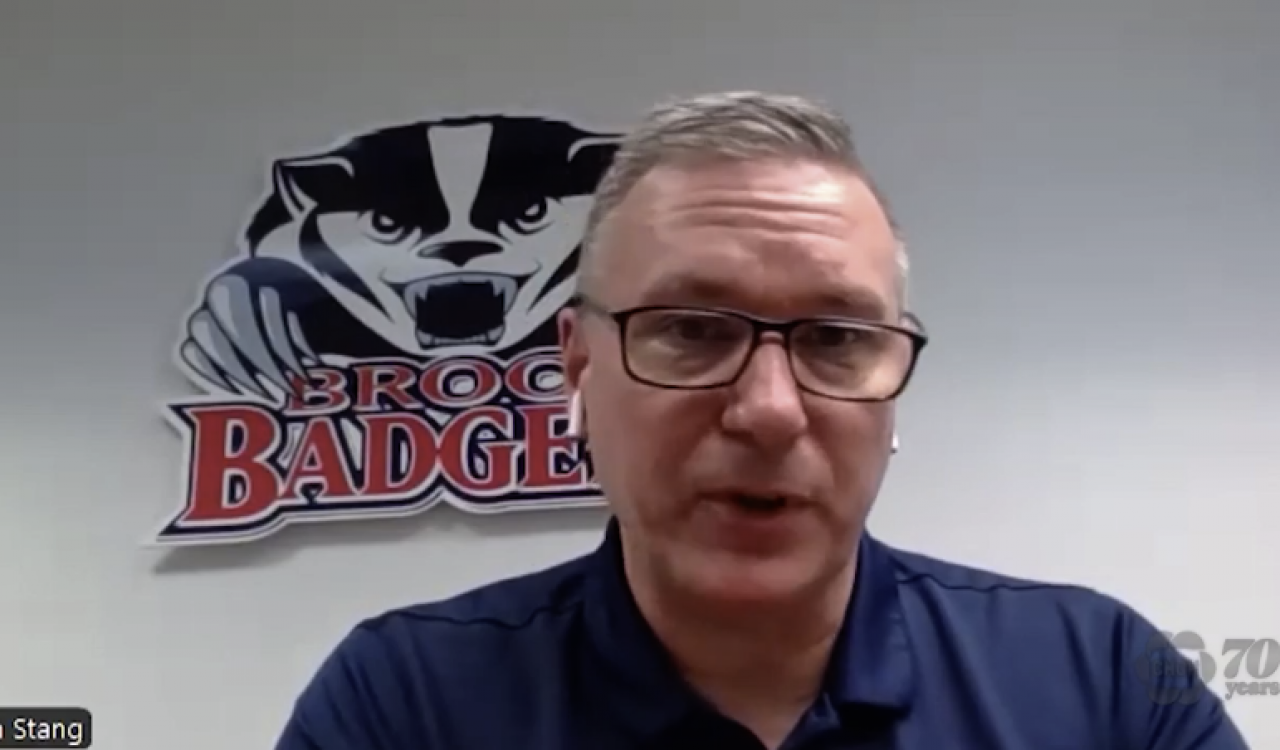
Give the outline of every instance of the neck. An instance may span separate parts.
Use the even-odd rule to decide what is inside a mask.
[[[640,555],[625,555],[628,582],[641,612],[690,685],[719,710],[753,730],[769,747],[776,747],[818,696],[833,646],[844,619],[852,589],[854,567],[852,563],[811,592],[784,601],[735,605],[704,602],[658,582]]]

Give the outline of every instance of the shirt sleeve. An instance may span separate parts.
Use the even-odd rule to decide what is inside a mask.
[[[275,746],[275,750],[398,750],[420,746],[407,723],[411,714],[406,705],[405,691],[396,689],[396,659],[376,628],[362,624],[349,633],[325,660],[298,697]]]
[[[1213,677],[1206,667],[1213,658],[1205,642],[1192,633],[1173,634],[1162,632],[1137,612],[1125,607],[1122,611],[1123,654],[1121,699],[1126,725],[1126,750],[1250,750],[1243,736],[1225,710],[1222,700],[1206,685],[1205,676]]]

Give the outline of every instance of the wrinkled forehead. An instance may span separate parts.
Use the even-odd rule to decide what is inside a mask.
[[[768,316],[836,315],[888,320],[897,316],[898,293],[897,243],[887,216],[868,186],[851,173],[817,164],[778,163],[774,164],[732,164],[656,171],[645,178],[614,214],[609,232],[607,261],[602,286],[610,304],[620,307],[647,305],[691,305],[733,308]]]

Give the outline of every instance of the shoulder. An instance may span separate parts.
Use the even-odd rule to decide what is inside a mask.
[[[380,639],[394,643],[442,646],[470,643],[516,642],[526,638],[536,638],[555,628],[564,616],[573,615],[583,602],[587,559],[579,558],[535,572],[512,577],[483,585],[445,599],[391,609],[364,620],[356,626],[356,630],[378,635]]]
[[[883,545],[892,563],[900,592],[909,599],[924,599],[947,603],[959,614],[968,613],[996,617],[1010,613],[1018,614],[1020,620],[1031,614],[1040,614],[1048,618],[1083,623],[1093,621],[1106,622],[1138,616],[1134,609],[1115,597],[1084,585],[1027,578],[941,559],[919,553]]]
[[[289,738],[331,737],[342,748],[339,738],[350,738],[354,746],[377,748],[439,743],[460,725],[483,725],[488,719],[476,712],[497,716],[521,711],[528,696],[554,681],[565,665],[563,650],[583,602],[587,568],[585,557],[532,573],[494,582],[445,599],[387,610],[357,623],[330,652],[297,698],[279,748],[314,747]],[[513,713],[502,720],[521,721]]]
[[[915,632],[926,633],[936,629],[963,636],[964,643],[989,649],[995,654],[1016,658],[1020,649],[1044,668],[1052,666],[1082,670],[1120,668],[1123,657],[1140,654],[1153,639],[1158,643],[1162,633],[1133,607],[1114,596],[1084,585],[1021,577],[890,547],[885,549],[892,562],[901,603]]]
[[[945,676],[956,681],[972,680],[999,691],[1004,702],[1022,712],[1046,712],[1100,727],[1101,736],[1149,746],[1199,748],[1219,745],[1183,744],[1179,737],[1210,736],[1232,750],[1244,747],[1217,697],[1202,680],[1201,665],[1184,647],[1132,606],[1113,595],[1082,585],[1023,578],[889,547],[884,548],[893,566],[903,613],[921,664],[963,664],[965,672]]]

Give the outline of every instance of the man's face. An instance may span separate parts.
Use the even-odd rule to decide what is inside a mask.
[[[893,415],[891,404],[834,401],[798,389],[781,340],[765,339],[734,384],[709,390],[668,390],[638,383],[625,372],[617,326],[604,315],[568,309],[560,319],[568,385],[581,393],[586,413],[585,428],[599,480],[622,527],[626,554],[666,581],[706,599],[743,604],[794,597],[833,578],[848,564],[858,535],[883,478],[890,451]],[[646,176],[602,228],[593,300],[612,312],[652,304],[730,309],[777,320],[834,315],[896,323],[899,318],[895,240],[886,215],[864,183],[845,171],[807,162],[779,161],[661,168]],[[755,511],[739,502],[744,494],[787,498],[781,510]]]

